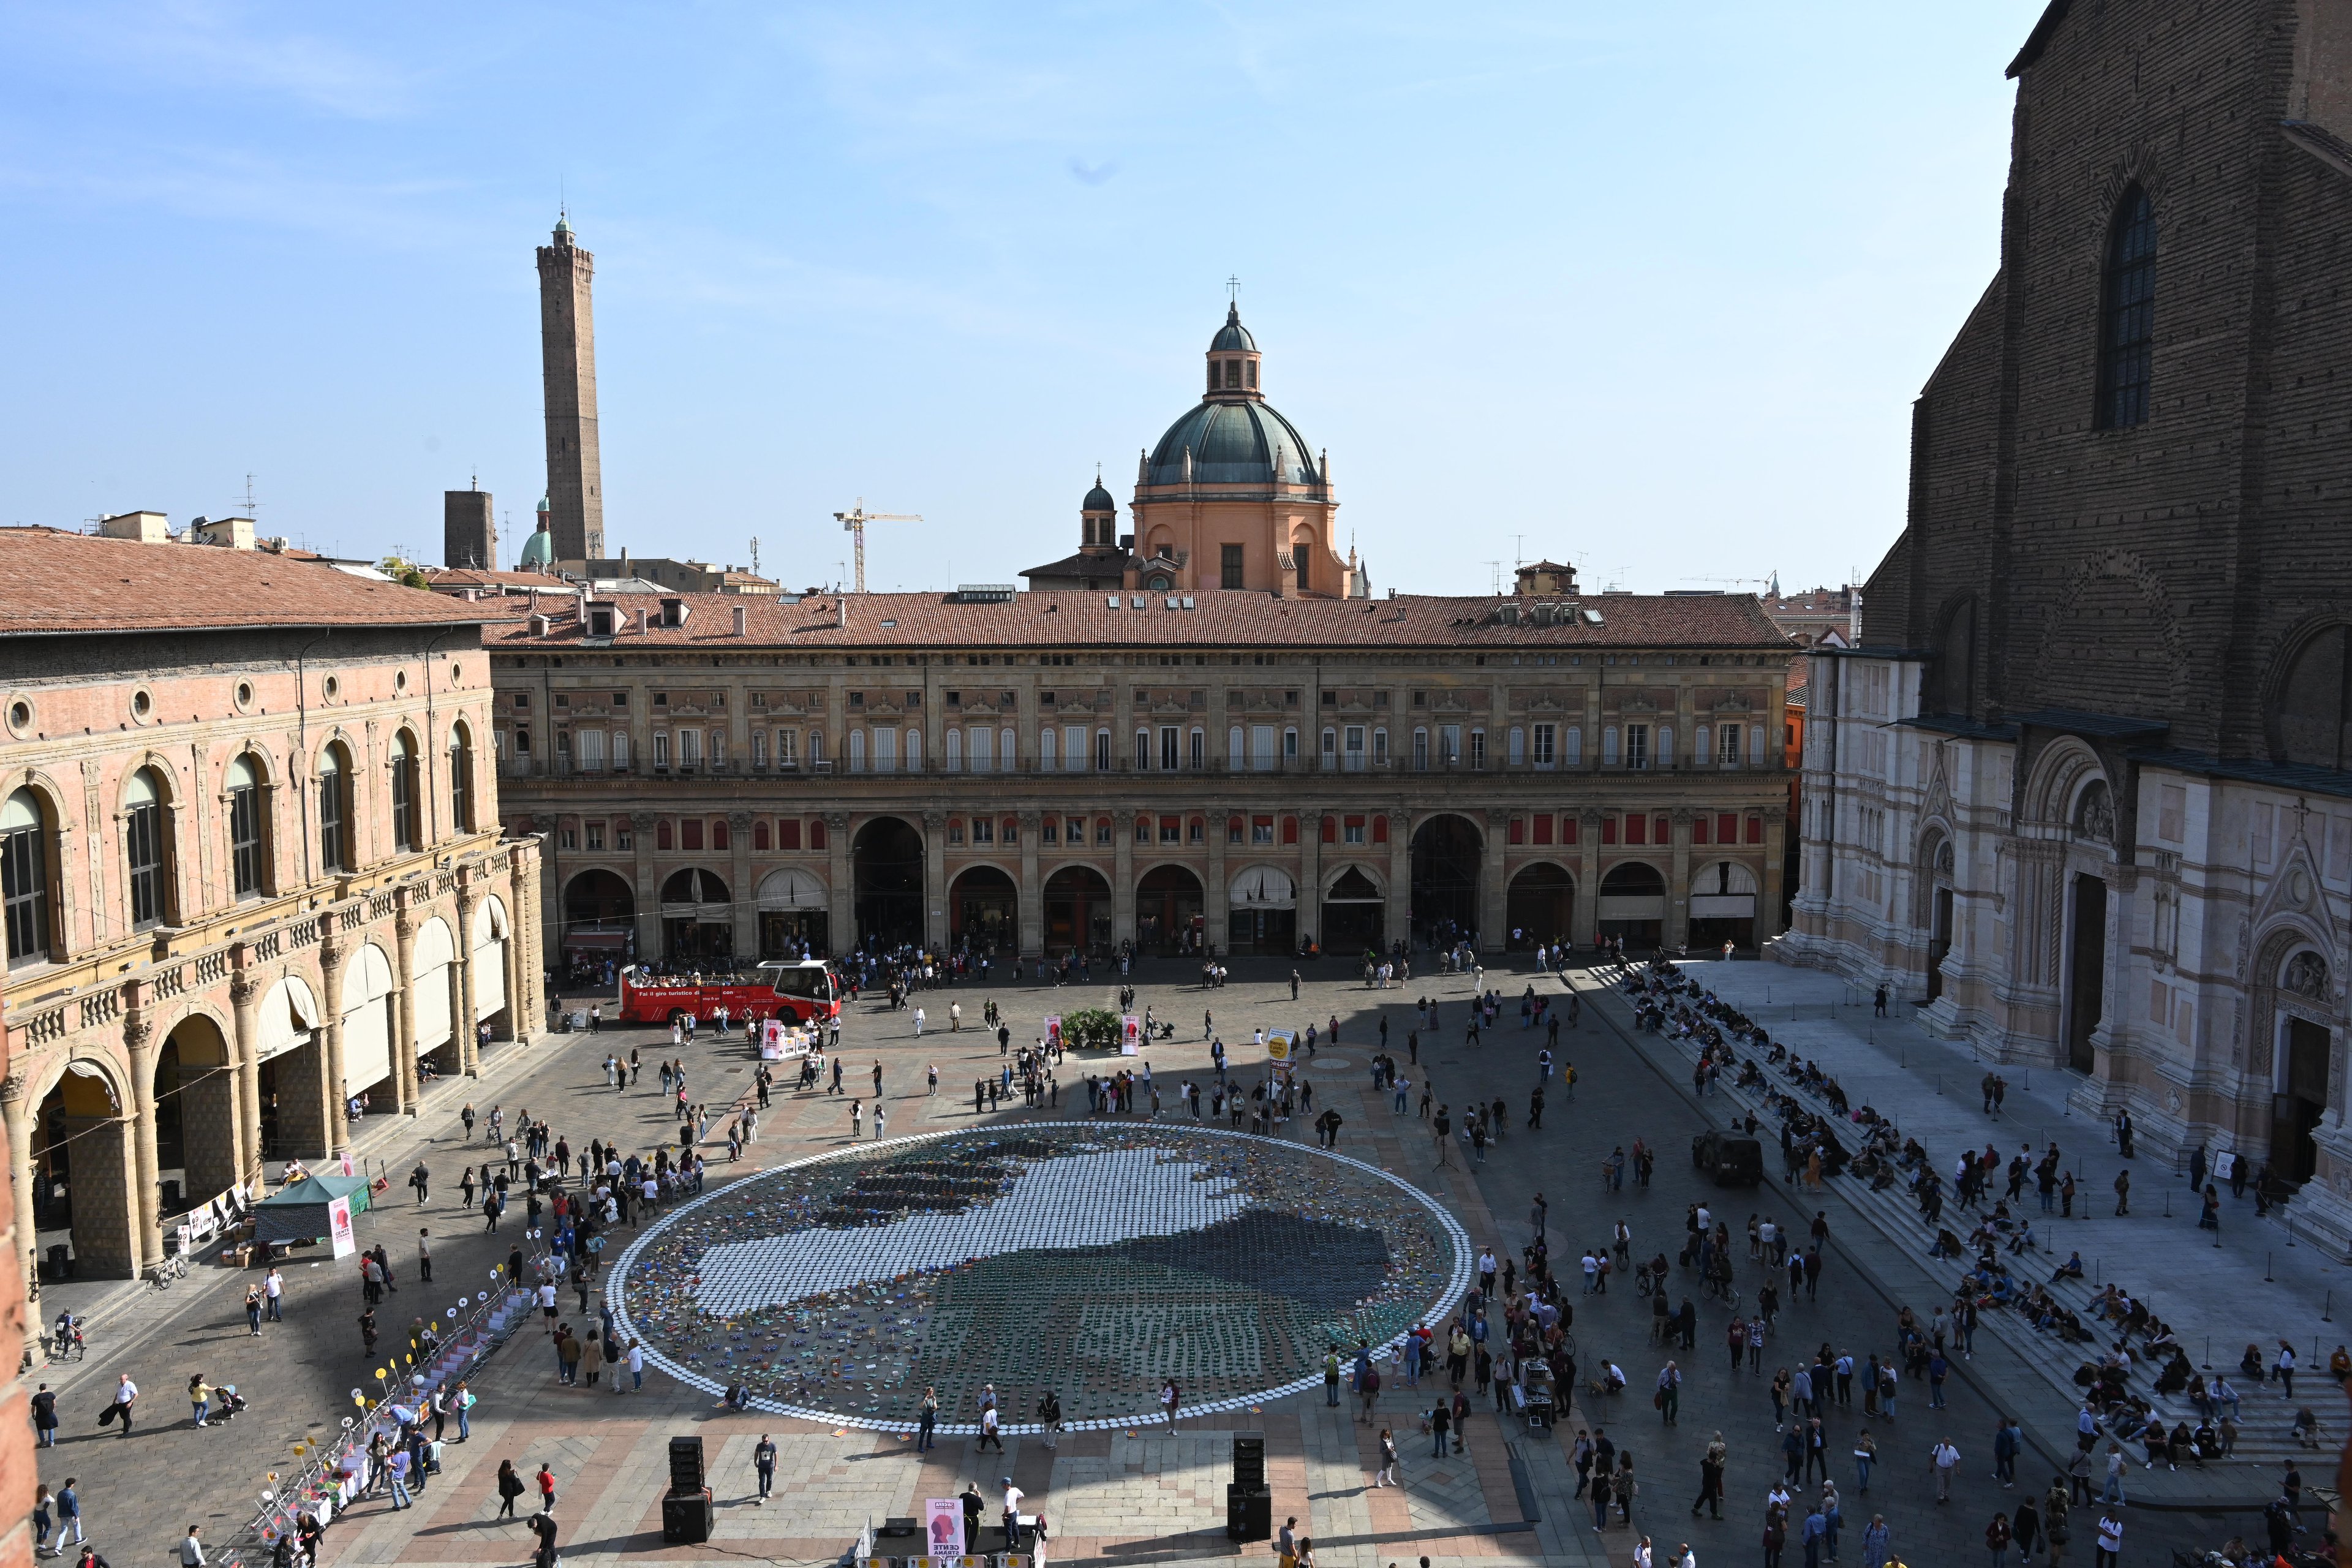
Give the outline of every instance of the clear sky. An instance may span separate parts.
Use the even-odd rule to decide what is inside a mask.
[[[870,587],[1002,582],[1072,549],[1096,462],[1124,503],[1141,448],[1192,404],[1231,275],[1266,360],[1268,397],[1331,458],[1341,512],[1381,590],[1485,592],[1496,560],[1571,558],[1591,581],[1649,590],[1780,574],[1790,589],[1872,567],[1902,524],[1909,404],[1994,269],[2013,92],[2001,75],[2043,2],[1486,5],[1225,4],[249,5],[186,3],[0,7],[0,287],[8,303],[0,374],[0,521],[69,525],[126,509],[223,515],[253,476],[261,531],[344,552],[440,552],[441,492],[479,475],[520,543],[545,483],[533,257],[563,200],[594,257],[607,537],[612,548],[748,563],[796,586],[840,578],[847,543],[830,514],[855,502],[927,519],[873,529]]]

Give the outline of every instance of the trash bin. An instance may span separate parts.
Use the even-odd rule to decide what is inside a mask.
[[[54,1281],[69,1279],[72,1276],[72,1262],[69,1244],[58,1243],[51,1246],[47,1250],[47,1278]]]

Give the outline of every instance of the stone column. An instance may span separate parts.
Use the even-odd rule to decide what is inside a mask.
[[[417,925],[412,908],[413,885],[404,885],[394,890],[394,921],[396,972],[394,979],[396,998],[394,1067],[397,1108],[402,1114],[413,1117],[418,1114],[418,1088],[416,1078],[415,984],[413,978],[415,941]]]
[[[1234,814],[1223,808],[1212,808],[1208,814],[1206,870],[1203,895],[1204,940],[1218,955],[1227,954],[1230,948],[1230,896],[1226,856],[1229,825]],[[1213,744],[1221,750],[1223,743],[1222,736],[1215,737]]]
[[[920,820],[924,848],[923,926],[926,947],[936,952],[945,952],[950,941],[949,894],[944,857],[946,816],[942,811],[931,810],[921,813]]]
[[[346,1098],[342,1004],[345,968],[351,949],[338,938],[336,911],[330,910],[320,912],[321,938],[320,955],[322,970],[323,1043],[320,1054],[326,1156],[331,1159],[348,1152],[349,1131]]]
[[[539,953],[541,968],[553,966],[541,933],[547,930],[538,842],[519,842],[510,847],[509,872],[517,914],[509,940],[515,971],[509,992],[509,1015],[518,1038],[526,1042],[546,1029],[546,990],[528,970],[531,953]]]
[[[847,952],[856,946],[859,934],[856,929],[854,873],[849,830],[850,817],[846,812],[835,811],[823,814],[828,835],[829,913],[827,941],[834,953]]]
[[[1764,862],[1759,879],[1761,891],[1755,929],[1758,944],[1781,934],[1786,928],[1782,919],[1786,819],[1785,807],[1768,810],[1765,821]],[[1956,919],[1956,939],[1960,936]]]
[[[659,910],[660,885],[655,861],[656,813],[640,811],[631,814],[635,856],[635,892],[637,926],[635,956],[638,963],[648,962],[662,955],[662,938]]]
[[[257,1192],[263,1178],[263,1152],[261,1148],[258,1078],[260,1041],[258,1006],[265,989],[253,970],[249,944],[240,942],[231,945],[229,986],[234,1032],[229,1043],[235,1077],[236,1167],[240,1180]]]
[[[163,1257],[159,1208],[159,1164],[156,1142],[153,1079],[156,1056],[148,982],[135,980],[126,983],[123,1037],[131,1065],[132,1108],[131,1121],[132,1179],[135,1195],[131,1244],[135,1270],[160,1262]]]
[[[13,1072],[0,1085],[0,1126],[4,1126],[14,1215],[10,1237],[12,1249],[16,1254],[26,1300],[36,1299],[38,1292],[37,1231],[33,1204],[32,1110],[26,1100],[26,1084],[21,1074]],[[26,1350],[37,1352],[41,1314],[37,1309],[25,1312],[22,1337]]]
[[[1321,901],[1321,833],[1325,814],[1319,809],[1309,808],[1299,812],[1300,833],[1296,935],[1311,935],[1320,948],[1324,942]]]
[[[466,1077],[480,1077],[479,1047],[475,1027],[474,929],[476,921],[485,917],[461,867],[453,904],[456,920],[456,962],[452,964],[454,990],[452,1027],[457,1044],[460,1070]]]
[[[1688,941],[1693,810],[1688,807],[1675,807],[1670,815],[1673,826],[1672,862],[1664,937],[1667,947],[1680,947]]]
[[[1401,807],[1389,809],[1386,816],[1389,826],[1389,871],[1384,909],[1384,935],[1388,945],[1402,940],[1411,942],[1411,814]]]
[[[1603,816],[1597,811],[1584,811],[1580,819],[1578,869],[1572,916],[1571,942],[1580,946],[1591,946],[1598,941],[1598,905],[1601,874],[1599,851]]]
[[[760,934],[756,889],[752,886],[751,834],[752,816],[747,811],[728,813],[730,847],[730,884],[733,893],[733,945],[739,963],[760,955]],[[739,751],[737,756],[748,758],[748,752]]]
[[[1502,952],[1507,945],[1506,853],[1508,813],[1501,808],[1488,808],[1483,816],[1484,836],[1479,896],[1479,951],[1489,952]],[[1489,742],[1491,748],[1494,737],[1490,727]]]
[[[1112,943],[1133,940],[1135,933],[1136,900],[1133,846],[1133,830],[1139,813],[1129,807],[1113,811],[1114,838],[1114,868],[1112,878]]]
[[[1020,955],[1032,955],[1043,952],[1042,878],[1040,872],[1040,845],[1043,814],[1039,809],[1025,809],[1017,813],[1023,841],[1021,846],[1016,931]]]

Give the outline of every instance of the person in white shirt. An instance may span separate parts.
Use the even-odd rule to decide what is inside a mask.
[[[263,1289],[268,1307],[268,1316],[271,1321],[282,1321],[281,1303],[284,1286],[282,1277],[278,1269],[273,1266],[266,1274]]]
[[[1931,1451],[1931,1466],[1934,1471],[1937,1489],[1937,1500],[1939,1504],[1949,1500],[1952,1474],[1960,1461],[1960,1452],[1948,1440],[1938,1441]]]
[[[187,1528],[187,1533],[178,1547],[179,1560],[184,1568],[201,1568],[206,1562],[200,1538],[201,1526],[192,1522]]]
[[[1019,1503],[1025,1495],[1024,1491],[1013,1484],[1011,1477],[1007,1476],[1002,1479],[1003,1525],[1007,1552],[1017,1551],[1017,1529],[1019,1521]]]

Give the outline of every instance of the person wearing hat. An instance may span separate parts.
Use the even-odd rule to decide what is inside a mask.
[[[1003,1525],[1006,1552],[1018,1552],[1019,1505],[1025,1493],[1014,1484],[1011,1476],[1002,1477]]]

